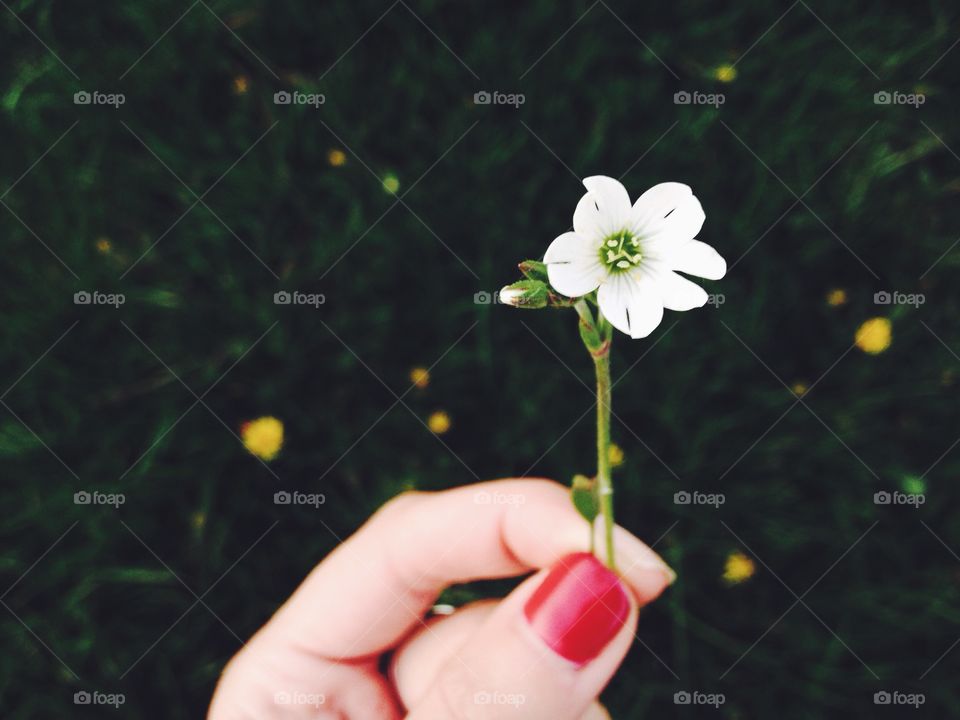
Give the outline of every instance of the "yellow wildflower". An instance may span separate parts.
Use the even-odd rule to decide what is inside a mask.
[[[840,288],[835,288],[828,292],[826,299],[829,306],[836,307],[844,305],[847,301],[847,294],[845,290]]]
[[[245,423],[241,426],[241,437],[247,450],[255,456],[268,461],[274,459],[282,447],[284,438],[284,427],[282,422],[274,417],[267,416]]]
[[[427,423],[430,430],[437,435],[445,434],[451,427],[451,421],[449,416],[446,412],[441,410],[432,413],[429,417]]]
[[[625,454],[621,447],[614,443],[611,443],[608,448],[608,460],[611,467],[615,468],[623,464],[625,459]]]
[[[418,389],[424,389],[429,385],[430,379],[430,374],[428,369],[418,366],[411,369],[409,376],[411,383]]]
[[[736,69],[733,65],[725,64],[716,68],[714,72],[714,77],[719,81],[725,83],[729,83],[735,80],[738,74]]]
[[[729,554],[726,560],[723,576],[723,580],[729,585],[735,585],[744,582],[752,577],[755,573],[756,567],[753,559],[738,551]]]
[[[864,322],[855,333],[855,343],[862,351],[873,355],[881,353],[890,347],[892,339],[892,326],[890,320],[884,317],[875,317]]]
[[[400,187],[400,182],[396,175],[392,173],[387,173],[383,178],[382,183],[383,189],[390,194],[396,194]]]
[[[347,162],[347,156],[341,149],[331,149],[328,154],[327,158],[330,165],[334,167],[341,167]]]

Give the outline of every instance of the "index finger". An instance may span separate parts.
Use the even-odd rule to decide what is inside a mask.
[[[392,647],[417,625],[445,586],[479,579],[511,577],[549,566],[571,552],[584,551],[589,544],[588,527],[571,504],[567,489],[549,480],[511,479],[477,484],[434,493],[407,493],[389,502],[353,535],[318,565],[260,633],[329,659],[341,660],[368,657]],[[616,528],[615,544],[621,573],[641,603],[649,602],[664,588],[664,573],[671,582],[674,574],[657,554],[624,529]]]

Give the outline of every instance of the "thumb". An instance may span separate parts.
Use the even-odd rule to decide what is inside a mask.
[[[438,673],[430,689],[411,711],[406,720],[492,720],[521,717],[537,720],[580,720],[600,693],[624,658],[634,637],[638,611],[638,600],[624,585],[620,578],[587,552],[566,555],[550,569],[538,573],[523,583],[496,608]],[[659,569],[651,568],[639,596],[644,603],[653,600],[668,585],[669,577]]]

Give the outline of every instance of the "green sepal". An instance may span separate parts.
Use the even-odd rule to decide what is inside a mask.
[[[580,515],[592,525],[599,512],[599,499],[596,480],[579,474],[574,476],[571,488],[571,497],[574,505]]]

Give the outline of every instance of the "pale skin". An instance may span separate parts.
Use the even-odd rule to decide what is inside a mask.
[[[658,554],[620,527],[614,528],[618,571],[631,599],[626,623],[596,657],[580,667],[552,652],[529,628],[522,607],[552,565],[570,553],[588,549],[587,525],[571,506],[568,489],[548,480],[508,479],[432,493],[406,493],[384,505],[358,531],[315,567],[298,589],[227,665],[213,698],[207,720],[277,720],[295,718],[318,720],[496,720],[500,718],[599,720],[610,717],[596,699],[619,666],[635,637],[638,609],[658,598],[673,577]],[[429,612],[442,588],[473,580],[532,574],[503,600],[475,602],[447,616],[429,617]]]

